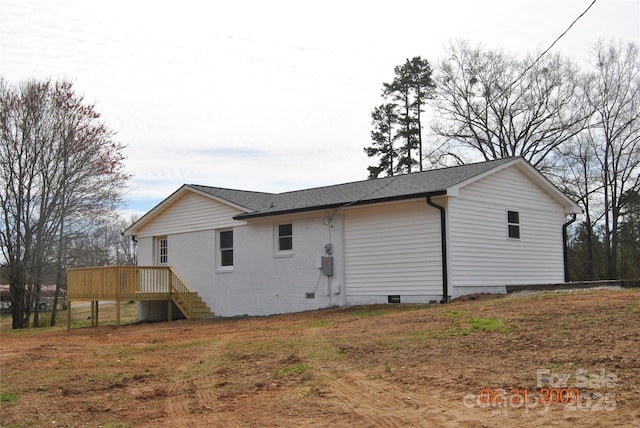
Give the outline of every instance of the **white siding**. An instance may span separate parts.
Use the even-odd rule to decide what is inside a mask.
[[[453,297],[499,286],[504,290],[504,285],[563,282],[562,225],[565,221],[564,209],[516,168],[512,167],[486,177],[460,190],[459,196],[449,198],[448,225],[450,236],[450,284]],[[517,210],[520,215],[520,240],[507,239],[506,210]]]
[[[424,198],[373,205],[355,206],[340,210],[329,225],[330,212],[310,212],[239,222],[232,219],[240,210],[193,192],[186,192],[151,218],[138,232],[139,264],[153,264],[154,237],[167,235],[169,264],[203,297],[217,316],[260,315],[301,311],[337,305],[387,302],[388,295],[400,295],[402,302],[423,302],[442,298],[442,261],[439,210],[428,205]],[[563,281],[562,228],[565,218],[563,208],[514,166],[487,176],[459,189],[457,196],[436,199],[437,203],[446,207],[448,234],[449,295],[453,297],[480,291],[501,291],[508,284],[559,282]],[[215,269],[216,230],[234,228],[234,271],[223,273]],[[284,256],[276,253],[275,244],[277,224],[293,224],[293,252]],[[334,276],[323,276],[318,263],[329,242],[334,246]],[[507,238],[506,210],[519,211],[521,239],[517,240]],[[307,298],[306,293],[315,293],[315,299]]]
[[[232,220],[233,216],[240,214],[242,211],[193,192],[186,192],[167,207],[156,217],[138,231],[138,237],[146,237],[179,233],[236,226],[245,223]]]
[[[234,228],[234,262],[233,271],[228,273],[212,272],[201,276],[196,286],[199,292],[218,316],[249,315],[264,315],[304,311],[334,306],[341,303],[342,295],[342,276],[343,268],[341,251],[342,245],[341,233],[332,231],[325,222],[328,213],[303,214],[273,219],[259,219],[250,221],[247,225]],[[274,241],[276,237],[275,230],[278,224],[291,223],[293,227],[293,249],[289,257],[283,257],[276,254]],[[318,260],[325,252],[326,243],[332,243],[334,247],[334,276],[330,277],[323,276],[318,266]],[[342,221],[337,215],[334,221],[334,228],[340,230]],[[306,293],[315,293],[315,299],[306,299]],[[196,262],[192,269],[203,269]]]
[[[386,296],[390,295],[411,296],[436,296],[442,293],[442,280],[439,211],[427,205],[426,200],[421,200],[373,206],[350,208],[345,212],[345,254],[346,292],[350,303],[357,303],[350,297],[357,296]]]
[[[260,219],[234,226],[234,269],[227,272],[216,271],[216,229],[212,228],[188,232],[167,234],[169,265],[205,300],[216,316],[264,315],[312,310],[341,304],[344,294],[342,290],[344,268],[342,261],[342,219],[338,215],[334,220],[335,233],[325,223],[328,213],[323,212],[268,219]],[[275,244],[277,224],[293,223],[293,251],[285,257],[276,254]],[[334,277],[323,276],[317,264],[320,256],[324,255],[327,242],[334,244]],[[149,265],[152,261],[153,238],[140,238],[139,259]],[[161,217],[181,211],[177,210],[162,212]],[[309,300],[305,293],[315,293],[315,298]],[[218,229],[226,227],[227,222],[221,221]],[[184,216],[182,222],[190,223],[190,217]]]
[[[154,241],[152,237],[146,237],[144,238],[137,238],[137,250],[138,252],[137,257],[137,261],[138,265],[143,266],[150,266],[155,264],[153,258],[154,251],[153,250]]]
[[[204,230],[202,231],[169,235],[168,237],[169,245],[169,263],[187,283],[191,287],[200,294],[200,287],[205,284],[213,278],[215,271],[215,249],[216,243],[214,230]]]

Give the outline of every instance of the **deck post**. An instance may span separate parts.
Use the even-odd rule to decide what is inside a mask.
[[[159,303],[163,300],[167,301],[167,314],[169,320],[173,320],[174,304],[179,312],[191,319],[194,315],[193,305],[198,295],[190,289],[184,281],[168,266],[113,266],[109,267],[97,267],[70,269],[68,279],[68,291],[67,298],[71,301],[91,302],[91,327],[97,327],[99,323],[99,301],[115,301],[117,305],[115,317],[118,328],[122,321],[122,311],[121,302],[130,300],[143,301],[155,301]],[[71,314],[69,308],[67,324],[71,329]]]
[[[121,290],[124,286],[125,280],[124,275],[126,274],[120,269],[118,269],[118,283],[116,289],[116,328],[120,328],[120,300]]]
[[[172,273],[170,269],[167,271],[168,277],[168,305],[167,310],[168,312],[167,321],[172,321],[172,285],[173,287],[172,280]]]
[[[120,303],[119,299],[116,303],[116,328],[119,328],[120,326]]]
[[[99,323],[99,301],[95,301],[94,303],[95,307],[95,322],[94,327],[97,327]]]
[[[71,301],[68,300],[67,303],[67,330],[70,330],[71,320]]]

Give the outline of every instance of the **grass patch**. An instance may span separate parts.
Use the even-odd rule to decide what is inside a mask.
[[[510,300],[454,303],[450,305],[426,306],[416,313],[417,306],[364,306],[301,314],[233,320],[221,319],[170,324],[90,329],[25,338],[8,334],[1,348],[13,346],[25,358],[9,360],[5,378],[0,383],[0,408],[7,411],[0,418],[0,426],[47,426],[71,426],[85,416],[92,426],[137,426],[147,409],[164,409],[170,400],[177,410],[188,410],[196,424],[217,412],[236,411],[238,403],[253,404],[244,397],[258,396],[262,401],[247,410],[248,418],[237,422],[259,426],[273,422],[273,415],[303,415],[305,407],[318,402],[339,400],[355,391],[334,380],[341,379],[353,386],[380,392],[378,406],[398,398],[397,391],[410,385],[434,384],[455,389],[472,391],[496,381],[519,388],[529,386],[533,370],[546,367],[554,373],[573,373],[580,367],[596,374],[603,368],[630,382],[620,382],[615,392],[628,395],[638,383],[633,364],[633,327],[629,322],[640,310],[637,291],[630,299],[618,298],[594,302],[589,299],[549,300],[557,306],[547,307],[547,300],[528,300],[522,305]],[[361,415],[356,411],[332,420],[337,425],[347,425]],[[505,364],[495,364],[495,352],[514,353]],[[413,395],[404,402],[417,418],[406,423],[417,425],[420,415],[412,411]],[[463,365],[470,358],[474,360],[471,370]],[[260,418],[268,406],[274,411]],[[622,352],[611,354],[612,344]],[[33,412],[32,403],[38,403],[38,413]],[[568,355],[565,349],[575,349],[574,355]]]
[[[369,317],[378,316],[384,314],[385,312],[381,310],[361,310],[359,311],[353,312],[351,315],[355,317]]]
[[[281,369],[279,369],[275,370],[274,374],[277,375],[300,374],[305,372],[309,369],[308,368],[304,363],[299,363],[291,365],[290,365]]]
[[[465,321],[470,324],[470,330],[474,331],[478,330],[488,332],[493,331],[497,331],[501,333],[509,333],[509,327],[505,326],[503,320],[496,318],[470,318]]]
[[[0,331],[2,334],[10,332],[13,334],[31,334],[35,332],[62,330],[66,329],[67,315],[67,310],[58,310],[56,318],[56,327],[50,327],[52,311],[41,311],[39,314],[39,328],[33,328],[33,313],[29,321],[29,328],[16,330],[12,330],[12,317],[10,313],[3,314],[0,318]],[[91,308],[89,303],[81,302],[72,302],[71,315],[71,328],[91,327]],[[99,325],[116,325],[116,302],[107,302],[99,305]],[[128,302],[120,302],[120,321],[121,325],[131,324],[137,321],[137,304]]]
[[[493,317],[491,318],[481,318],[467,317],[467,312],[463,310],[453,310],[442,314],[450,319],[450,325],[445,327],[445,335],[451,337],[460,335],[467,336],[475,332],[489,332],[510,333],[510,328],[504,322],[502,319]],[[430,337],[437,337],[437,333],[432,333]],[[427,334],[423,330],[423,339]],[[420,332],[415,332],[418,337]]]
[[[107,422],[99,425],[101,426],[99,427],[106,428],[129,428],[133,425],[127,424],[129,423],[115,422]]]
[[[252,360],[267,355],[282,352],[293,354],[297,353],[302,349],[306,347],[309,340],[308,337],[300,336],[286,339],[269,339],[234,342],[230,343],[225,346],[226,354],[230,359],[239,361]]]
[[[317,320],[311,320],[303,322],[293,324],[284,328],[286,330],[293,330],[297,331],[309,329],[322,328],[328,327],[334,324],[334,319],[319,319]]]
[[[640,301],[631,301],[627,303],[627,307],[629,308],[632,313],[640,313]]]
[[[475,332],[491,332],[508,333],[512,330],[508,327],[501,318],[480,318],[468,317],[467,311],[463,310],[452,310],[441,313],[447,318],[447,323],[443,326],[404,332],[411,342],[423,344],[432,340],[458,336],[467,336]]]
[[[438,336],[437,329],[421,329],[419,330],[409,331],[405,334],[413,341],[420,343],[427,341]]]
[[[91,326],[91,309],[90,305],[82,303],[72,303],[71,324],[72,327],[87,327]],[[100,326],[109,325],[116,325],[116,302],[108,302],[99,305],[98,312],[98,322]],[[133,323],[137,321],[137,303],[128,301],[126,302],[120,302],[120,324],[124,325]],[[66,329],[66,311],[61,311],[57,320],[59,325],[63,325]]]
[[[17,401],[17,394],[15,393],[0,392],[0,403],[12,403],[16,401]]]
[[[332,344],[326,338],[311,336],[296,336],[296,337],[284,339],[270,339],[236,342],[229,343],[224,347],[223,360],[229,363],[244,363],[264,359],[274,355],[284,353],[293,355],[297,355],[314,360],[331,361],[338,361],[344,359],[344,351]]]
[[[456,310],[444,311],[441,313],[446,317],[452,319],[457,319],[463,317],[467,315],[467,310],[457,309]]]

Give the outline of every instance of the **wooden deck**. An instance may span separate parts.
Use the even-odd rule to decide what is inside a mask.
[[[172,320],[172,302],[176,305],[186,318],[201,318],[213,315],[197,293],[190,289],[185,282],[171,267],[161,266],[109,266],[100,267],[69,269],[67,273],[67,299],[68,303],[67,320],[67,327],[70,327],[71,301],[92,301],[92,324],[97,325],[98,301],[168,301],[168,318]],[[118,325],[120,324],[119,315],[119,305],[117,305],[116,316]]]

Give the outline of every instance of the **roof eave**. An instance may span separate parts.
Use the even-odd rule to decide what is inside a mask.
[[[249,208],[239,204],[239,203],[224,198],[207,192],[200,189],[194,185],[184,185],[189,187],[189,189],[195,193],[208,198],[214,200],[242,211],[249,212],[250,210]]]
[[[348,202],[331,204],[317,205],[292,209],[263,212],[244,213],[233,217],[234,220],[243,220],[293,214],[316,211],[330,209],[338,209],[353,206],[367,205],[371,204],[411,199],[421,198],[429,196],[440,196],[448,194],[446,189],[436,191],[416,193],[416,194],[403,195],[373,199],[359,200]]]
[[[188,191],[219,202],[235,208],[239,210],[247,212],[249,209],[233,202],[203,191],[189,184],[184,184],[166,198],[159,203],[149,211],[122,232],[122,235],[127,236],[134,236],[138,234],[139,230],[145,226],[150,221],[162,212],[169,205],[181,195]]]
[[[548,192],[548,194],[564,207],[565,215],[581,214],[583,212],[579,205],[569,197],[547,178],[544,174],[540,173],[537,169],[528,162],[523,160],[519,165],[525,168],[528,172],[528,176],[535,182]]]
[[[141,228],[162,211],[164,207],[168,205],[180,195],[184,192],[188,185],[184,184],[170,195],[164,199],[155,206],[141,217],[122,232],[122,235],[127,236],[135,236]]]

